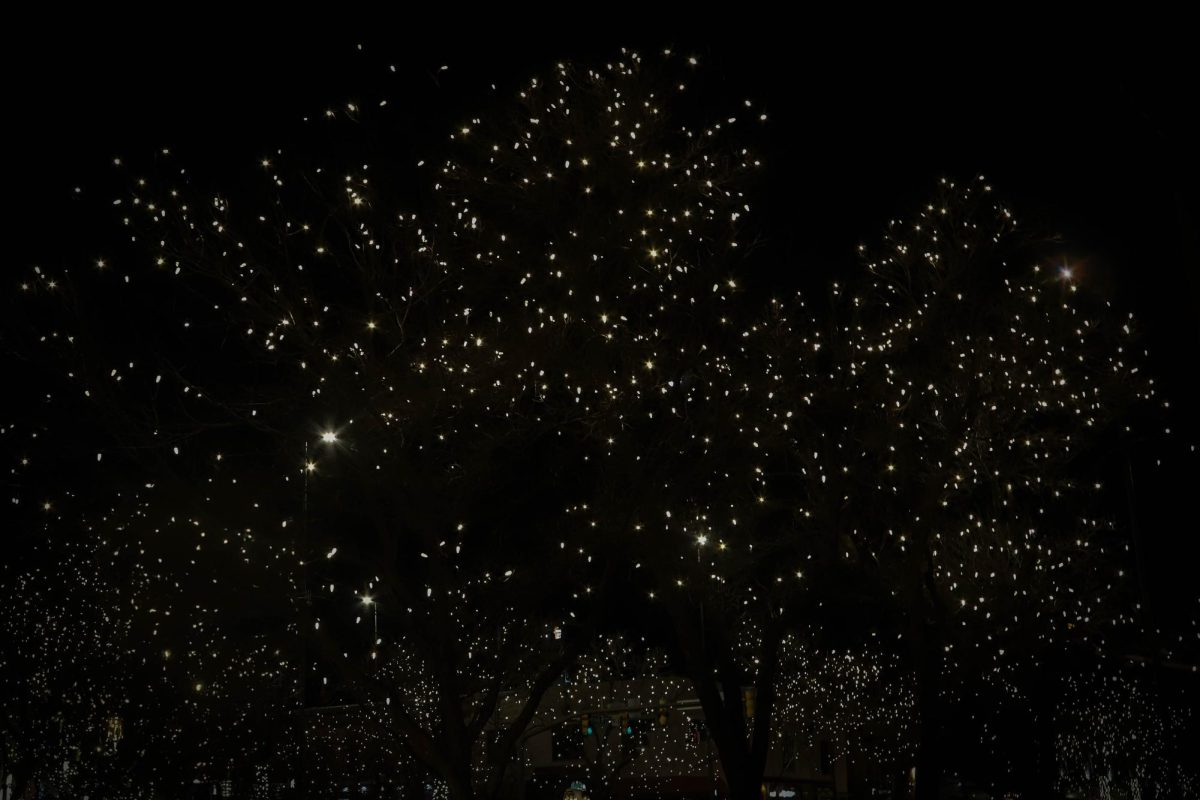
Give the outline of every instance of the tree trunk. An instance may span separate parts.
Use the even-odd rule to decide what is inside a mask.
[[[445,778],[447,784],[449,800],[475,800],[470,774],[470,769],[468,765],[464,774],[462,770],[456,770],[454,775]]]
[[[775,680],[784,626],[780,619],[770,619],[764,626],[760,669],[751,682],[756,691],[757,702],[752,728],[748,729],[742,699],[742,684],[746,679],[732,661],[729,642],[724,638],[725,631],[704,619],[702,609],[681,603],[668,606],[684,663],[704,713],[704,719],[716,748],[731,800],[762,800],[762,780],[769,746],[770,724],[775,698]]]
[[[937,625],[919,621],[915,626],[914,644],[915,650],[919,728],[916,764],[915,800],[939,800],[945,767],[944,728],[946,711],[941,692],[943,653],[943,638]]]
[[[730,800],[761,800],[761,775],[755,777],[747,754],[732,755],[728,760],[735,763],[732,770],[726,767],[726,758],[722,757],[722,767],[724,771]]]
[[[610,800],[611,796],[611,788],[607,779],[600,777],[601,778],[591,780],[588,785],[589,789],[589,797],[593,800]]]
[[[1033,676],[1029,681],[1030,720],[1029,765],[1027,769],[1023,795],[1031,800],[1052,800],[1056,795],[1054,786],[1057,764],[1054,734],[1054,684],[1048,680],[1038,680],[1039,676]]]
[[[19,763],[12,767],[13,783],[13,798],[25,798],[32,773],[32,770]]]
[[[769,723],[774,701],[772,689],[764,690],[764,686],[774,682],[774,670],[764,666],[765,675],[760,675],[753,685],[758,699],[752,732],[748,731],[743,709],[740,683],[729,678],[719,681],[706,670],[693,670],[691,678],[700,700],[710,734],[714,743],[728,790],[730,800],[762,800],[762,785],[769,743]],[[777,659],[776,643],[764,648],[764,659]]]
[[[412,766],[405,775],[406,793],[403,800],[425,800],[426,796],[424,775],[416,768]]]

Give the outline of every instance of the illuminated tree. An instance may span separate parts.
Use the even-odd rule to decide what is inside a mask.
[[[522,506],[515,522],[532,534],[517,557],[539,580],[566,567],[538,568],[537,542],[548,542],[578,561],[597,557],[638,569],[639,542],[672,501],[688,452],[703,446],[686,405],[715,399],[704,375],[722,368],[709,354],[721,335],[734,282],[728,275],[737,258],[734,224],[747,207],[738,185],[757,163],[744,150],[728,145],[720,124],[694,130],[680,122],[679,95],[686,88],[642,67],[639,57],[631,54],[599,71],[560,66],[549,80],[533,80],[520,92],[520,106],[473,119],[453,134],[453,155],[437,175],[434,214],[426,216],[418,250],[427,248],[445,292],[431,297],[441,342],[427,363],[455,370],[454,391],[473,393],[486,412],[501,399],[502,425],[512,438],[528,459],[513,474],[534,493],[552,485],[557,506]],[[464,491],[495,493],[480,509],[519,502],[522,492],[503,483],[502,467],[473,472],[463,454],[471,452],[471,440],[456,439],[451,458],[465,469]],[[501,764],[526,719],[516,718],[493,752]],[[485,358],[462,363],[463,345],[484,349]],[[575,580],[588,592],[586,570]],[[526,592],[514,587],[505,596],[518,598]],[[490,786],[497,787],[502,773],[493,771]]]
[[[494,111],[459,127],[417,215],[396,199],[411,188],[393,185],[354,148],[337,149],[326,164],[278,153],[263,161],[265,191],[215,192],[207,176],[162,168],[132,182],[116,203],[131,239],[86,275],[36,273],[26,287],[36,298],[71,297],[72,339],[47,345],[67,351],[67,385],[84,386],[86,398],[122,411],[109,425],[187,477],[228,527],[263,539],[253,557],[263,569],[297,569],[305,692],[319,702],[354,701],[460,797],[494,794],[501,785],[509,752],[546,690],[585,644],[616,564],[633,571],[638,554],[620,546],[638,540],[672,503],[687,449],[704,449],[687,404],[717,401],[715,339],[734,336],[727,318],[737,254],[736,222],[748,207],[739,187],[758,162],[726,138],[733,118],[688,126],[690,64],[644,71],[639,56],[630,53],[594,71],[560,65]],[[480,763],[480,738],[502,692],[525,690],[525,704]],[[99,331],[86,282],[125,309],[117,325]],[[562,641],[546,640],[550,624],[571,631]],[[743,107],[743,126],[762,116]],[[268,530],[238,520],[268,519]]]
[[[845,647],[821,646],[793,632],[782,643],[778,695],[780,699],[772,727],[777,747],[788,740],[812,745],[826,741],[831,759],[846,758],[850,770],[855,773],[878,772],[882,778],[905,770],[911,762],[914,740],[912,683],[910,673],[903,669],[895,653],[889,652],[878,643]]]
[[[1194,706],[1189,707],[1189,695],[1154,679],[1147,665],[1114,664],[1103,660],[1086,673],[1070,675],[1062,683],[1062,694],[1055,708],[1055,744],[1060,766],[1055,780],[1057,789],[1080,796],[1114,797],[1190,797],[1200,789],[1192,758],[1185,755],[1196,744]]]
[[[1103,479],[1121,423],[1135,404],[1154,398],[1154,384],[1140,371],[1131,318],[1117,314],[1104,299],[1092,298],[1056,243],[1019,233],[1011,212],[991,198],[990,188],[981,178],[962,186],[943,181],[942,194],[911,222],[893,222],[879,248],[863,248],[868,280],[836,287],[830,386],[821,399],[826,437],[818,449],[827,482],[817,514],[837,544],[836,556],[874,592],[879,608],[894,610],[916,675],[920,733],[917,761],[918,797],[935,797],[942,777],[948,699],[970,693],[972,675],[1037,658],[1052,644],[1082,633],[1102,642],[1101,622],[1125,622],[1123,570],[1129,545],[1116,532]]]
[[[549,734],[556,740],[576,740],[579,746],[575,763],[568,768],[571,775],[584,781],[589,796],[601,800],[625,796],[631,791],[654,791],[661,776],[703,768],[705,756],[684,718],[691,712],[681,708],[683,700],[692,696],[688,679],[672,673],[668,655],[642,638],[621,634],[599,635],[592,647],[581,655],[576,665],[550,693],[521,738],[525,744]],[[526,766],[531,762],[526,748]]]
[[[105,790],[133,797],[190,783],[198,761],[221,762],[221,771],[249,756],[264,764],[274,757],[263,752],[279,687],[281,638],[262,628],[261,614],[220,602],[218,593],[204,590],[215,573],[236,581],[240,563],[249,582],[263,579],[243,563],[254,547],[235,532],[223,541],[214,534],[211,550],[203,536],[219,533],[211,527],[196,532],[197,518],[186,520],[192,553],[180,556],[179,524],[153,529],[144,523],[152,504],[136,494],[96,520],[84,519],[69,491],[34,512],[41,520],[24,520],[33,533],[11,537],[4,569],[4,655],[0,659],[0,679],[5,686],[4,735],[15,756],[9,765],[18,787],[29,784],[77,794]],[[231,559],[231,540],[242,546]]]
[[[46,524],[40,536],[14,536],[9,539],[0,602],[5,610],[0,630],[4,645],[0,661],[0,683],[3,687],[3,734],[10,751],[6,766],[19,794],[33,782],[61,790],[86,789],[90,782],[112,771],[118,721],[129,713],[125,706],[130,659],[127,648],[130,624],[124,611],[139,598],[139,582],[136,578],[123,586],[112,581],[112,576],[96,569],[97,554],[78,542],[65,541],[58,527]]]
[[[4,428],[3,447],[10,469],[4,528],[15,533],[5,559],[6,608],[41,609],[41,626],[57,634],[32,636],[28,614],[6,615],[5,621],[19,627],[6,658],[13,708],[49,697],[66,704],[77,688],[88,684],[89,703],[107,708],[103,720],[74,705],[62,714],[66,733],[90,741],[72,772],[72,791],[125,786],[131,795],[181,787],[196,778],[277,762],[276,709],[292,690],[285,666],[297,631],[288,626],[296,557],[260,534],[274,531],[279,515],[232,488],[216,493],[223,456],[218,448],[194,460],[185,443],[211,425],[157,392],[181,351],[152,341],[170,332],[156,325],[165,295],[127,303],[128,315],[113,314],[129,284],[92,263],[81,269],[62,267],[51,277],[41,268],[10,299],[5,354],[23,389],[11,397],[15,422]],[[7,737],[17,749],[34,745],[37,732],[25,729]],[[61,761],[30,778],[63,780]],[[71,682],[63,691],[45,692],[56,681]]]

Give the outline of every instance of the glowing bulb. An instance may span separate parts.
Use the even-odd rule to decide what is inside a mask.
[[[321,434],[321,440],[323,443],[330,444],[335,443],[339,440],[335,432],[327,431]]]

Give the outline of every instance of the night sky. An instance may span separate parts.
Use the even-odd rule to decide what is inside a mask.
[[[10,196],[18,198],[8,235],[11,270],[87,257],[115,228],[92,204],[82,216],[71,189],[102,186],[113,156],[150,160],[156,148],[169,147],[196,172],[232,180],[272,149],[291,145],[303,118],[360,98],[386,96],[403,107],[387,130],[369,129],[376,148],[384,139],[400,170],[433,153],[445,130],[490,95],[489,83],[503,90],[559,59],[605,59],[624,46],[651,50],[667,45],[695,54],[733,97],[753,97],[769,110],[767,191],[757,210],[763,223],[752,288],[767,295],[800,289],[817,294],[837,273],[854,267],[854,248],[924,199],[937,179],[985,174],[1025,221],[1064,236],[1064,255],[1089,285],[1140,316],[1153,367],[1176,411],[1169,447],[1134,456],[1135,520],[1144,549],[1146,585],[1154,616],[1170,626],[1185,624],[1196,615],[1194,510],[1198,393],[1193,380],[1200,340],[1200,250],[1187,109],[1187,57],[1166,38],[1126,32],[1126,39],[992,31],[982,27],[960,37],[879,35],[779,28],[761,23],[680,30],[650,25],[633,36],[612,32],[557,37],[490,31],[474,35],[422,25],[331,36],[319,25],[249,29],[195,22],[148,34],[31,26],[7,50]],[[61,213],[74,214],[81,224],[78,237],[62,240]]]

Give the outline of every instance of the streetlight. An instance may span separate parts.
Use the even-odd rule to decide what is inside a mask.
[[[364,595],[360,598],[362,604],[371,608],[373,616],[373,628],[374,632],[373,641],[373,647],[375,642],[378,641],[378,633],[377,614],[378,604],[370,595]]]
[[[303,493],[303,511],[304,515],[302,532],[305,536],[304,546],[307,547],[308,487],[308,477],[317,470],[317,462],[309,454],[310,445],[308,439],[304,440],[304,453],[303,472],[304,476]],[[330,430],[321,431],[319,438],[321,443],[330,446],[337,444],[340,440],[336,431]]]
[[[310,436],[306,436],[303,443],[302,482],[302,511],[299,549],[302,554],[301,567],[301,594],[298,598],[302,604],[300,613],[303,620],[301,627],[306,633],[312,630],[312,594],[309,587],[309,549],[310,545],[308,520],[310,476],[317,471],[317,462],[310,454]],[[309,649],[306,638],[300,638],[300,651],[298,660],[300,705],[304,706],[308,700],[306,687],[308,679]],[[307,739],[301,716],[296,716],[297,755],[302,766],[307,761]],[[300,796],[308,797],[308,774],[304,767],[300,766],[292,784],[300,790]],[[339,440],[336,431],[326,430],[319,435],[320,443],[331,446],[337,444]]]
[[[309,585],[309,549],[311,544],[309,536],[309,490],[310,476],[317,471],[317,460],[310,455],[310,439],[306,436],[303,443],[304,457],[302,464],[302,512],[300,528],[300,540],[298,548],[302,555],[301,566],[301,593],[298,599],[302,602],[304,620],[303,629],[310,630],[312,597]],[[336,444],[340,441],[336,431],[327,429],[319,434],[320,443],[331,446]],[[303,649],[299,660],[301,673],[300,685],[303,699],[304,683],[306,679],[307,651]]]

